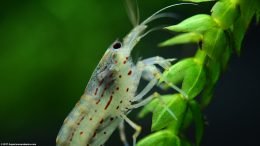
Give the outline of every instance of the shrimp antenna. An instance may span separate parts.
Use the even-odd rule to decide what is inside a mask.
[[[139,23],[140,19],[140,15],[139,8],[137,0],[125,0],[125,5],[127,13],[128,16],[133,26],[137,26]]]
[[[167,18],[180,19],[180,16],[174,13],[169,13],[165,12],[167,13],[160,13],[156,15],[150,19],[150,22],[160,18]]]
[[[150,21],[154,21],[153,20],[165,17],[170,18],[179,19],[179,16],[173,13],[161,13],[159,14],[158,14],[151,18]],[[143,34],[140,36],[139,35],[139,39],[141,39],[152,32],[163,29],[164,28],[169,25],[159,25],[161,26],[154,27],[147,31]]]
[[[139,39],[145,38],[144,37],[152,32],[163,29],[164,28],[169,25],[162,25],[160,26],[159,26],[152,28],[151,29],[147,31],[143,34],[140,36],[139,35]]]
[[[176,3],[178,4],[173,4],[165,7],[159,10],[143,21],[141,24],[144,25],[158,18],[161,18],[157,16],[159,13],[163,11],[172,7],[174,7],[180,5],[198,5],[194,3]]]

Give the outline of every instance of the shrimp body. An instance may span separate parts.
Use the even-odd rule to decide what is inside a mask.
[[[65,120],[63,125],[56,140],[57,145],[64,146],[70,145],[81,146],[81,145],[98,146],[104,144],[112,133],[123,119],[120,116],[120,114],[127,114],[131,109],[129,108],[132,103],[131,99],[135,96],[138,85],[141,77],[141,73],[133,62],[130,55],[131,51],[130,47],[132,47],[139,41],[135,39],[141,32],[134,28],[131,33],[124,39],[124,45],[116,41],[105,53],[91,77],[84,93],[79,101]]]
[[[164,59],[158,56],[149,58],[139,61],[136,64],[132,62],[131,53],[134,47],[145,34],[144,31],[148,28],[146,24],[155,19],[156,15],[163,10],[176,5],[171,5],[160,10],[153,14],[140,24],[134,27],[130,32],[123,40],[123,42],[115,41],[106,51],[92,75],[88,83],[84,93],[76,105],[64,121],[63,126],[62,126],[56,139],[57,146],[99,146],[105,143],[113,132],[124,119],[131,126],[136,129],[136,133],[133,136],[133,145],[135,145],[136,139],[140,132],[141,127],[137,125],[125,116],[133,109],[140,107],[148,103],[152,98],[152,96],[142,100],[142,99],[158,82],[156,75],[160,74],[159,69],[154,65],[157,64],[164,68],[170,67],[172,59]],[[141,77],[149,81],[147,85],[140,93],[136,94],[136,93]],[[122,139],[122,132],[121,135],[121,139],[126,145],[127,143],[124,138]]]

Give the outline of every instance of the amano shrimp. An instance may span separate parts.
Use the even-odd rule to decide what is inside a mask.
[[[182,3],[180,4],[171,5],[158,11],[139,24],[135,26],[125,38],[121,42],[117,40],[108,48],[93,73],[88,83],[84,93],[76,105],[64,121],[63,125],[60,130],[56,140],[57,146],[99,146],[104,144],[119,125],[122,130],[122,122],[124,121],[136,130],[133,136],[133,145],[136,145],[136,140],[142,128],[130,120],[126,115],[132,110],[145,105],[155,97],[151,96],[144,98],[149,91],[158,83],[161,72],[155,65],[158,65],[165,69],[166,69],[172,64],[169,62],[175,59],[165,59],[162,57],[157,56],[138,61],[137,63],[133,63],[131,55],[131,52],[135,46],[146,33],[147,24],[153,20],[158,18],[160,12],[170,7],[183,4],[190,4],[188,3]],[[140,93],[136,93],[141,77],[149,81],[145,88]],[[125,145],[127,145],[124,134],[121,129],[121,138]]]

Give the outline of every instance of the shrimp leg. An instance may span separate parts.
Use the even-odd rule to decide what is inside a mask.
[[[124,146],[129,146],[128,142],[127,141],[125,131],[124,121],[123,119],[119,126],[119,132],[121,141],[123,142]]]
[[[165,69],[167,69],[171,66],[171,62],[177,59],[174,58],[166,59],[160,56],[155,56],[153,57],[152,57],[145,59],[141,61],[142,63],[149,66],[149,65],[153,65],[157,64]]]
[[[180,93],[181,93],[187,100],[188,96],[185,92],[175,85],[169,82],[163,78],[162,77],[160,70],[154,65],[157,64],[166,70],[171,66],[171,63],[169,62],[176,60],[173,58],[167,59],[163,59],[165,58],[159,56],[155,56],[155,57],[148,58],[144,60],[140,61],[141,63],[146,65],[148,67],[145,67],[143,71],[142,78],[149,81],[153,80],[154,77],[156,77],[160,79],[164,82],[169,86],[175,90]],[[160,85],[159,86],[160,88]]]
[[[146,79],[150,81],[149,82],[146,86],[138,95],[134,97],[131,101],[138,101],[141,100],[139,103],[138,103],[131,105],[130,109],[137,108],[145,105],[151,101],[155,97],[160,97],[156,93],[150,96],[143,100],[142,101],[141,99],[157,84],[161,76],[161,74],[160,70],[154,65],[157,64],[165,69],[167,69],[169,68],[171,64],[170,61],[176,60],[174,59],[165,59],[161,57],[157,56],[157,57],[148,58],[137,63],[137,69],[138,69],[141,76]],[[136,131],[133,136],[133,146],[137,145],[136,144],[136,140],[141,131],[141,127],[132,121],[125,115],[121,113],[121,117],[132,127],[136,130]],[[121,139],[126,146],[127,144],[124,132],[123,125],[120,125],[119,127]],[[175,119],[176,116],[170,110],[167,106],[164,107],[172,114]]]
[[[158,82],[160,78],[161,74],[160,70],[154,65],[157,64],[164,68],[164,69],[168,69],[169,68],[171,64],[170,61],[176,60],[174,59],[165,59],[161,57],[157,56],[155,57],[148,58],[138,62],[137,64],[137,68],[141,74],[141,75],[144,79],[149,81],[149,82],[145,88],[135,97],[134,97],[132,101],[137,101],[143,98]]]
[[[135,129],[135,133],[133,135],[133,146],[136,146],[136,140],[139,135],[141,131],[142,127],[138,125],[129,119],[125,114],[122,113],[120,114],[123,119],[134,129]]]

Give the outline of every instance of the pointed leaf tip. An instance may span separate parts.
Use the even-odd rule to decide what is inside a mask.
[[[166,108],[167,107],[175,115],[177,119],[181,119],[182,115],[183,117],[183,112],[185,111],[186,107],[186,102],[180,94],[176,94],[172,95],[167,95],[161,96],[162,101],[167,104],[165,105],[161,104],[160,101],[153,112],[152,123],[152,131],[156,131],[166,127],[170,125],[168,124],[178,124],[178,121],[175,119],[173,117]],[[178,129],[173,129],[173,131],[177,130]]]
[[[209,29],[217,26],[215,22],[210,15],[204,14],[198,14],[196,15],[186,19],[179,23],[179,24],[167,27],[165,28],[171,31],[182,32],[203,32]]]
[[[164,47],[162,46],[167,46],[179,44],[192,43],[197,43],[202,39],[202,35],[198,33],[190,32],[191,33],[187,33],[181,34],[165,41],[159,44],[159,46]]]
[[[206,76],[203,64],[194,63],[194,66],[190,67],[186,73],[186,74],[183,81],[182,86],[182,90],[186,93],[188,94],[189,99],[191,99],[197,96],[203,89],[206,82]]]

